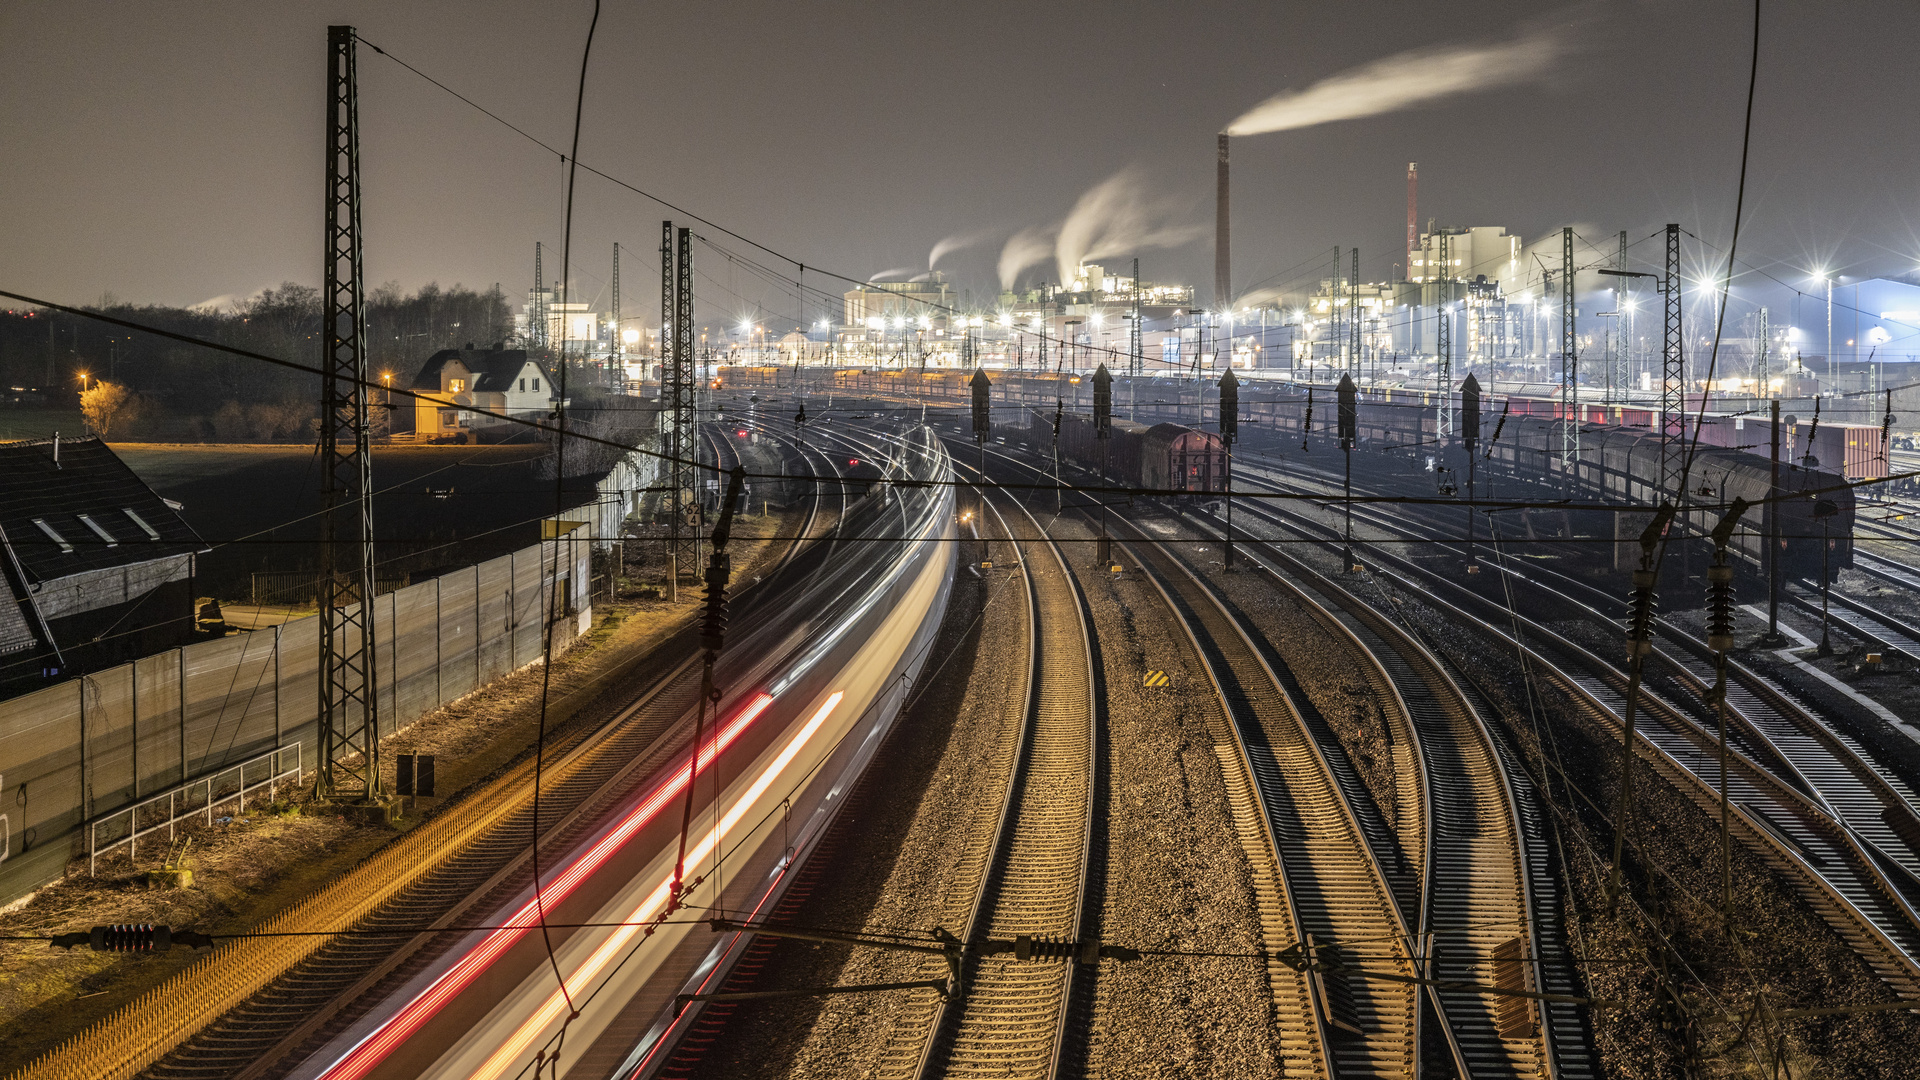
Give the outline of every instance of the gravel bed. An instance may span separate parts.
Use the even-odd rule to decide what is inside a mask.
[[[1759,859],[1736,844],[1733,870],[1736,928],[1730,937],[1723,928],[1719,907],[1722,893],[1717,820],[1650,771],[1639,772],[1628,870],[1637,906],[1609,916],[1604,895],[1618,745],[1610,733],[1551,689],[1530,698],[1512,652],[1472,636],[1414,596],[1395,594],[1397,610],[1482,688],[1499,710],[1506,735],[1522,746],[1536,771],[1550,760],[1564,770],[1576,795],[1556,779],[1569,937],[1574,954],[1623,962],[1590,965],[1583,973],[1592,994],[1627,1001],[1626,1008],[1594,1012],[1595,1043],[1608,1067],[1618,1076],[1677,1077],[1684,1073],[1684,1041],[1659,1027],[1656,972],[1664,965],[1696,1015],[1738,1011],[1763,987],[1781,1003],[1831,1005],[1890,1000],[1891,993],[1826,923]],[[1716,1075],[1758,1072],[1777,1059],[1796,1075],[1859,1077],[1898,1075],[1900,1062],[1920,1043],[1920,1022],[1909,1016],[1882,1014],[1788,1021],[1771,1028],[1783,1049],[1770,1055],[1761,1039],[1739,1040],[1738,1021],[1706,1020],[1697,1024],[1699,1052]]]
[[[1236,837],[1209,725],[1218,709],[1205,673],[1150,581],[1135,569],[1117,575],[1091,564],[1093,532],[1077,519],[1060,518],[1051,525],[1087,595],[1099,641],[1096,659],[1105,681],[1105,851],[1096,848],[1095,880],[1105,885],[1095,929],[1103,941],[1146,950],[1249,953],[1261,947],[1248,867]],[[1094,1020],[1087,1047],[1085,1074],[1109,1077],[1264,1077],[1278,1075],[1270,993],[1263,964],[1247,959],[1166,956],[1131,962],[1102,961],[1093,983]],[[1165,671],[1171,682],[1165,687],[1145,688],[1142,676],[1149,670]]]
[[[947,612],[920,695],[900,717],[811,866],[820,867],[810,897],[781,916],[799,924],[870,930],[927,929],[942,925],[958,934],[972,902],[972,880],[961,880],[959,855],[984,829],[990,836],[1008,777],[1003,754],[994,752],[1018,736],[1026,659],[1025,596],[1014,574],[994,572],[984,579],[968,567],[983,559],[984,545],[967,541]],[[777,1000],[740,1004],[691,1075],[732,1078],[869,1076],[899,1019],[916,1015],[925,990]],[[914,954],[838,945],[787,941],[771,946],[755,989],[783,989],[927,978]],[[995,544],[996,560],[1007,560],[1005,545]]]

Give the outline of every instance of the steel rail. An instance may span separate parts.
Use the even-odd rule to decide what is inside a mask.
[[[964,942],[1018,937],[1077,944],[1083,933],[1098,739],[1091,637],[1084,601],[1062,555],[1022,504],[997,494],[985,501],[1018,551],[1028,597],[1030,661],[1018,752]],[[970,953],[962,968],[957,997],[943,1009],[914,1070],[918,1076],[1057,1076],[1066,1046],[1079,956],[1046,963]],[[1031,530],[1025,539],[1007,525],[1005,507],[1017,509]]]
[[[419,965],[432,937],[248,937],[228,944],[15,1074],[26,1078],[129,1078],[141,1072],[160,1077],[262,1077],[284,1070],[288,1054],[319,1034],[364,992]],[[533,764],[529,757],[364,861],[332,884],[260,926],[264,933],[337,927],[433,929],[454,924],[467,908],[525,887]],[[610,804],[640,768],[671,758],[685,738],[669,738],[699,690],[692,654],[674,660],[632,703],[596,727],[560,737],[550,749],[544,777],[542,847],[564,843],[588,829],[592,811]],[[782,590],[777,577],[747,598],[749,603]]]
[[[1533,989],[1544,985],[1542,958],[1565,961],[1567,951],[1557,934],[1544,945],[1540,925],[1558,920],[1533,892],[1547,859],[1543,836],[1529,836],[1511,774],[1480,708],[1440,660],[1414,636],[1304,562],[1262,542],[1242,537],[1235,540],[1270,584],[1299,600],[1321,623],[1391,677],[1397,701],[1418,739],[1432,800],[1432,826],[1425,870],[1425,902],[1409,921],[1433,944],[1429,965],[1433,978]],[[1431,992],[1461,1073],[1469,1077],[1585,1077],[1594,1075],[1585,1028],[1574,1006],[1546,1002],[1543,1017],[1523,999],[1435,988]],[[1215,540],[1221,536],[1214,522],[1190,519]],[[1502,967],[1524,959],[1519,972]],[[1547,992],[1569,993],[1569,986]]]
[[[1742,753],[1732,751],[1729,788],[1740,841],[1780,872],[1882,979],[1905,997],[1920,992],[1920,929],[1906,900],[1854,836],[1802,793]],[[1613,666],[1548,628],[1501,608],[1492,617],[1519,622],[1532,643],[1514,640],[1510,632],[1472,614],[1463,604],[1439,599],[1442,592],[1458,593],[1466,604],[1493,609],[1498,605],[1369,542],[1380,563],[1394,567],[1393,579],[1468,625],[1532,656],[1546,676],[1618,734],[1624,709],[1625,678]],[[1717,740],[1690,716],[1647,687],[1642,689],[1641,708],[1655,723],[1637,728],[1635,754],[1709,815],[1719,813]],[[1321,543],[1335,543],[1336,530],[1265,507],[1254,507],[1253,516],[1296,530],[1303,526]]]

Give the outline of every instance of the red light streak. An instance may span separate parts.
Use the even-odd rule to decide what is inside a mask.
[[[326,1071],[322,1080],[356,1080],[367,1075],[523,936],[540,924],[535,900],[529,899],[501,928],[493,931],[465,956]],[[589,849],[548,882],[541,890],[544,905],[549,908],[563,900],[667,805],[684,793],[688,778],[686,769],[673,769],[665,781]],[[773,702],[773,697],[761,692],[717,734],[710,737],[700,751],[701,773]]]

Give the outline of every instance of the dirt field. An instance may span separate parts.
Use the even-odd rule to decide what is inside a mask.
[[[312,569],[315,565],[323,476],[313,447],[273,445],[115,443],[113,448],[155,491],[184,505],[183,516],[214,549],[199,560],[197,592],[239,602],[248,596],[251,572]],[[381,548],[382,572],[410,573],[418,577],[500,555],[535,542],[540,518],[555,512],[554,482],[537,476],[543,447],[509,446],[377,446],[373,452],[375,533]],[[591,481],[575,480],[568,487],[590,497]]]

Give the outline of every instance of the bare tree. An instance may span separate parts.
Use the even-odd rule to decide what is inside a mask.
[[[126,386],[106,381],[99,381],[80,395],[82,413],[90,429],[103,439],[107,438],[116,422],[132,402],[133,396]]]

